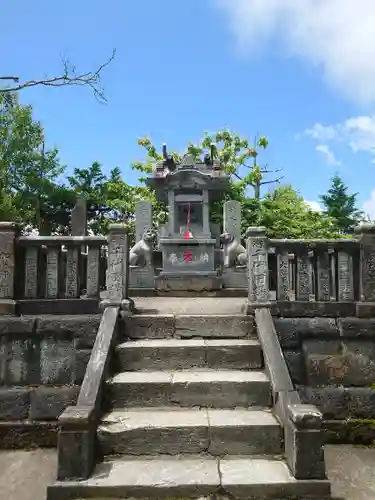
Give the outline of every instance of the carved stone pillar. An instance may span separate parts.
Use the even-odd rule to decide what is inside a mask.
[[[369,223],[362,223],[355,231],[358,236],[358,240],[360,244],[359,289],[359,302],[357,305],[357,314],[360,316],[367,316],[371,317],[375,315],[375,224]]]
[[[269,288],[268,253],[268,239],[265,234],[265,227],[249,227],[246,234],[247,238],[248,276],[248,298],[247,311],[249,312],[259,307],[270,307]]]
[[[15,238],[19,232],[18,228],[14,223],[8,222],[0,222],[0,315],[5,314],[11,314],[15,313],[15,307],[16,303],[15,298],[15,279],[16,263],[15,242]]]
[[[101,307],[114,306],[121,306],[123,310],[133,310],[133,302],[129,298],[129,241],[128,226],[124,224],[113,224],[109,226],[108,245],[108,258],[107,283],[108,299],[101,302]]]

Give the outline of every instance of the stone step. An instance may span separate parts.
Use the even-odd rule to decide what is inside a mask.
[[[261,369],[263,365],[261,346],[257,340],[243,339],[218,339],[214,340],[200,339],[155,339],[149,340],[127,341],[117,346],[117,360],[120,371],[153,370],[177,370],[196,367],[236,369]]]
[[[258,371],[192,369],[180,371],[161,371],[123,372],[116,375],[107,383],[108,395],[113,408],[136,407],[149,407],[172,406],[191,407],[195,406],[221,408],[248,407],[252,406],[267,407],[271,405],[271,397],[270,382],[265,373]]]
[[[191,338],[195,337],[206,338],[237,338],[256,337],[256,334],[253,316],[241,314],[221,314],[219,309],[217,314],[147,314],[133,315],[126,318],[124,324],[124,329],[120,333],[122,338],[141,339],[172,338]]]
[[[258,454],[277,455],[282,453],[282,438],[281,429],[277,421],[270,411],[264,410],[241,409],[229,410],[207,409],[191,409],[187,410],[164,408],[149,408],[149,409],[115,410],[104,417],[98,431],[98,437],[104,454],[152,455],[163,454],[173,455],[205,452],[214,455],[247,455]]]
[[[303,498],[322,500],[330,496],[330,482],[323,480],[296,480],[291,474],[287,466],[281,459],[261,458],[238,458],[190,457],[182,456],[174,457],[161,456],[157,457],[117,457],[99,464],[91,478],[83,481],[75,481],[57,482],[47,489],[47,500],[59,500],[95,498],[125,498],[129,497],[155,499],[196,498],[218,494],[222,497],[253,500]]]

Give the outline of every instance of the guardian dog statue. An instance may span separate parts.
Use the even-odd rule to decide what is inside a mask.
[[[129,262],[130,266],[135,266],[144,267],[151,266],[152,262],[152,256],[153,246],[155,238],[155,234],[152,230],[148,230],[144,232],[141,240],[140,240],[131,248],[129,256]]]
[[[224,267],[247,266],[247,253],[245,248],[235,237],[235,236],[227,232],[225,232],[220,235],[220,241],[223,246],[224,254]]]

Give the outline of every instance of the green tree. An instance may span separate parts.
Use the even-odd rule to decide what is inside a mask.
[[[33,119],[31,107],[19,105],[14,94],[0,94],[0,216],[2,220],[12,220],[31,225],[45,234],[54,229],[61,222],[56,217],[56,213],[50,213],[51,203],[55,205],[52,199],[54,193],[59,189],[56,180],[65,171],[58,161],[57,150],[46,150],[44,146],[44,132],[41,124]]]
[[[145,199],[155,201],[149,189],[143,186],[132,186],[126,183],[122,178],[120,170],[116,167],[112,169],[108,175],[104,174],[101,164],[96,161],[89,168],[85,169],[75,168],[73,175],[68,177],[69,186],[76,197],[78,195],[83,195],[87,201],[87,215],[89,228],[95,234],[106,234],[109,223],[125,221],[134,227],[135,211],[136,202]]]
[[[227,129],[224,129],[214,133],[205,132],[203,138],[195,144],[190,141],[187,146],[186,152],[202,160],[205,153],[210,151],[213,148],[215,158],[219,160],[223,166],[223,169],[231,176],[232,180],[231,190],[228,196],[232,199],[236,199],[239,195],[243,195],[249,187],[253,189],[254,198],[261,199],[261,186],[277,183],[283,178],[281,177],[271,180],[266,180],[265,176],[270,173],[275,173],[281,170],[270,171],[268,166],[261,166],[258,162],[258,157],[261,150],[265,150],[268,146],[268,141],[266,137],[259,137],[254,139],[254,144],[250,143],[248,138],[244,137]],[[155,146],[148,137],[143,137],[138,140],[138,144],[146,149],[147,155],[146,159],[141,162],[134,162],[132,167],[143,173],[150,173],[153,161],[161,161],[163,158],[162,154],[158,152]],[[180,161],[182,156],[179,152],[173,151],[170,153],[176,161]]]
[[[269,237],[280,238],[331,238],[337,236],[335,229],[334,220],[322,213],[312,211],[303,198],[289,185],[277,187],[273,192],[267,194],[261,203],[260,212],[259,223],[267,228],[267,233]]]
[[[266,137],[261,137],[255,140],[255,145],[251,146],[248,139],[225,129],[211,134],[205,133],[202,139],[196,144],[189,142],[185,152],[203,161],[205,153],[213,151],[214,157],[220,161],[224,169],[230,176],[230,188],[220,199],[211,204],[211,221],[222,224],[223,202],[229,199],[237,200],[243,204],[243,211],[246,215],[243,219],[243,225],[257,219],[257,209],[259,205],[261,185],[276,183],[282,178],[266,181],[265,176],[272,172],[266,167],[261,167],[257,160],[260,151],[265,149],[269,146]],[[151,174],[153,162],[164,160],[162,155],[148,137],[138,139],[138,144],[146,150],[146,158],[142,161],[133,162],[132,167],[142,174],[140,181],[145,182],[145,174]],[[182,154],[176,151],[167,152],[177,161],[181,160]],[[255,200],[251,201],[246,195],[249,188],[253,191]],[[166,209],[161,206],[155,206],[155,211],[160,212]]]
[[[362,212],[356,207],[358,193],[348,194],[348,187],[337,174],[333,176],[331,186],[326,194],[321,196],[320,198],[325,208],[325,213],[334,220],[336,229],[340,234],[353,234],[354,229],[363,218],[364,216]]]

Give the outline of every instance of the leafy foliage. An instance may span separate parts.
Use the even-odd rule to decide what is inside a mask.
[[[138,143],[146,152],[145,161],[133,163],[133,168],[140,173],[140,185],[134,186],[128,184],[117,167],[105,173],[101,164],[96,161],[86,168],[74,168],[71,175],[67,175],[67,168],[60,163],[57,149],[46,149],[44,145],[44,133],[42,125],[33,119],[31,107],[19,105],[13,93],[0,93],[0,220],[12,220],[38,229],[41,234],[69,233],[71,211],[78,196],[84,196],[87,201],[89,229],[95,234],[106,234],[109,222],[127,221],[134,229],[136,201],[147,200],[152,203],[155,225],[163,221],[167,209],[157,202],[153,191],[144,185],[145,176],[151,172],[153,162],[163,160],[162,155],[147,137],[139,139]],[[279,186],[261,198],[259,189],[263,184],[276,182],[264,180],[268,167],[259,167],[257,158],[260,152],[269,146],[266,137],[258,138],[252,147],[247,139],[225,129],[213,134],[206,133],[197,144],[189,143],[186,148],[187,152],[202,160],[206,152],[212,151],[230,177],[230,189],[221,199],[211,204],[211,222],[222,224],[223,202],[228,199],[240,201],[242,208],[242,234],[249,226],[264,225],[270,237],[298,238],[333,237],[340,233],[350,232],[360,214],[355,207],[356,195],[347,195],[347,188],[339,178],[334,179],[332,188],[322,199],[327,209],[325,213],[312,212],[301,196],[290,186]],[[182,155],[176,151],[171,151],[175,160],[179,161]]]
[[[362,219],[363,221],[364,214],[358,210],[356,206],[358,193],[352,194],[348,194],[348,187],[338,175],[333,176],[331,186],[326,194],[321,196],[321,201],[323,202],[325,209],[325,213],[334,220],[335,227],[338,232],[344,234],[352,234],[355,228]]]

